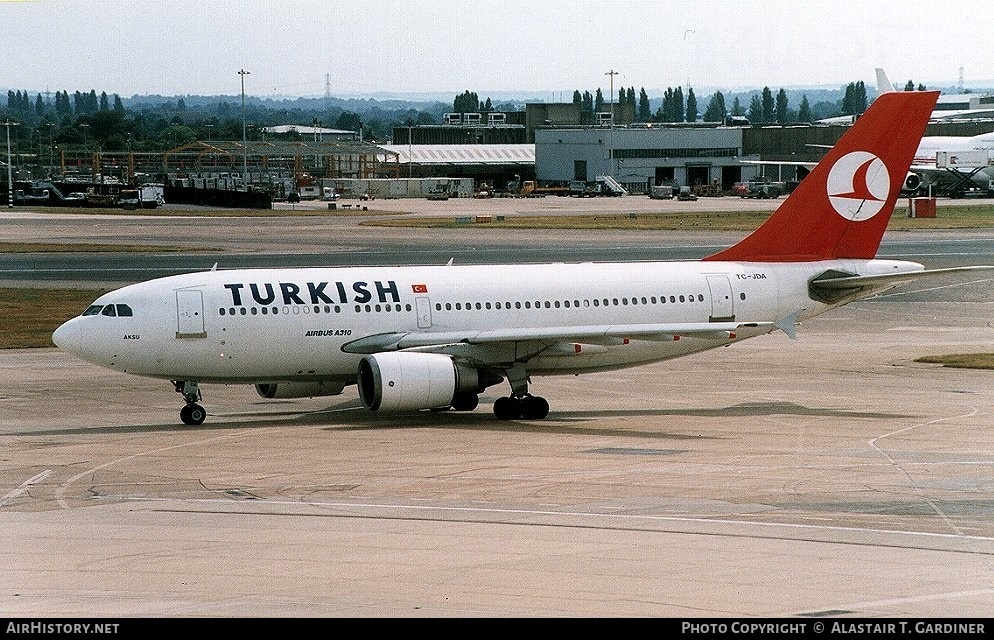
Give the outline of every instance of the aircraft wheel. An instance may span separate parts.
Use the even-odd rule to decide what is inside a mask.
[[[521,417],[521,403],[517,398],[511,397],[500,397],[494,402],[493,409],[496,418],[503,420],[513,420]]]
[[[520,400],[522,418],[540,420],[546,418],[549,412],[550,407],[548,402],[544,398],[536,396],[526,396]]]
[[[459,411],[472,411],[479,405],[479,398],[477,394],[468,392],[455,394],[452,401],[452,409]]]
[[[206,418],[206,412],[204,408],[196,404],[188,404],[181,409],[180,416],[183,423],[187,425],[194,426],[202,424]]]

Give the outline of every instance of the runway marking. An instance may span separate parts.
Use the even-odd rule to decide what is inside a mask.
[[[53,472],[50,470],[45,470],[22,483],[18,488],[13,490],[2,497],[0,497],[0,506],[4,506],[6,502],[19,496],[28,490],[31,486],[40,482],[49,476]]]
[[[994,588],[987,588],[970,591],[961,591],[914,596],[876,601],[863,602],[846,605],[842,607],[850,610],[854,610],[915,603],[958,598],[963,598],[994,594]]]
[[[959,535],[963,535],[962,529],[953,522],[932,499],[927,496],[925,491],[908,472],[905,467],[885,450],[876,445],[879,440],[950,420],[973,417],[981,413],[977,407],[972,407],[971,411],[960,415],[934,419],[927,422],[911,426],[878,436],[867,442],[870,447],[887,458],[890,463],[901,473],[918,494],[936,513],[952,531]]]
[[[248,434],[251,430],[243,430],[234,433],[196,441],[161,448],[143,452],[116,459],[79,473],[68,480],[59,487],[56,492],[56,497],[60,508],[67,510],[72,508],[66,500],[65,495],[69,487],[82,478],[95,472],[112,466],[122,462],[145,456],[172,450],[235,438]]]
[[[994,542],[994,537],[970,535],[962,533],[918,532],[886,529],[792,523],[780,523],[718,518],[592,512],[588,511],[564,511],[529,509],[511,509],[489,507],[446,506],[367,502],[362,503],[271,500],[262,499],[253,503],[276,506],[308,506],[324,509],[397,509],[426,512],[449,512],[483,514],[498,514],[508,516],[545,516],[576,517],[651,522],[677,522],[697,524],[754,526],[760,528],[771,528],[858,533],[866,533],[979,542]],[[147,497],[124,497],[129,502],[169,502],[238,505],[246,504],[213,498],[188,499]],[[234,515],[309,516],[322,517],[329,514],[338,517],[351,517],[347,514],[268,513],[261,511],[212,511]],[[867,543],[832,540],[820,540],[814,539],[805,541],[862,545]],[[494,524],[524,524],[520,521]],[[671,533],[701,533],[673,531]],[[876,546],[900,546],[896,545],[871,545]],[[106,500],[113,496],[101,496]],[[950,551],[943,549],[933,549],[937,551]],[[176,508],[176,512],[184,512]]]

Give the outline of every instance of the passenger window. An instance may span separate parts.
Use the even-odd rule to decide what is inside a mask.
[[[93,316],[99,314],[103,307],[102,305],[91,305],[80,315],[85,316]]]
[[[116,317],[116,313],[114,305],[106,305],[100,315],[111,317]]]

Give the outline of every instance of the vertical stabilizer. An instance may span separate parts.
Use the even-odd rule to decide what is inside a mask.
[[[877,88],[878,94],[883,95],[881,94],[894,92],[893,84],[890,82],[884,70],[880,68],[876,68]]]
[[[889,92],[878,97],[866,111],[795,189],[766,222],[739,243],[704,260],[779,262],[813,261],[840,258],[872,259],[876,253],[906,176],[939,94],[934,92]]]

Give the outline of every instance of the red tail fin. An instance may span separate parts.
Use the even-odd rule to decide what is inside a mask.
[[[872,259],[875,255],[900,192],[902,184],[938,97],[938,92],[895,92],[880,95],[767,221],[739,243],[704,260],[792,262],[842,258]]]

